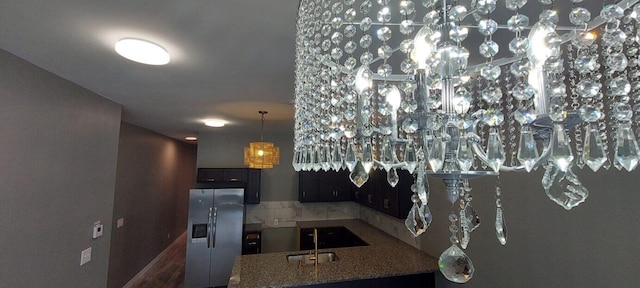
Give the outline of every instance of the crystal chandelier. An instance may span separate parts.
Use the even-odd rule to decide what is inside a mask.
[[[270,142],[265,142],[263,138],[264,130],[264,115],[268,113],[268,111],[258,111],[261,115],[261,137],[260,141],[255,142],[250,142],[249,147],[244,147],[244,165],[246,165],[250,168],[264,169],[269,168],[273,168],[273,165],[278,165],[280,157],[279,148]]]
[[[450,216],[451,246],[439,258],[441,273],[452,282],[465,283],[473,276],[473,264],[465,252],[472,231],[478,227],[479,221],[471,202],[469,179],[507,172],[545,170],[541,186],[551,200],[568,210],[585,201],[589,193],[574,173],[575,169],[614,169],[631,171],[637,167],[640,155],[636,137],[640,115],[639,18],[640,6],[634,4],[639,0],[619,1],[614,4],[577,0],[553,2],[549,0],[440,0],[391,1],[387,0],[301,0],[297,19],[294,154],[292,164],[296,170],[330,170],[349,169],[351,181],[359,188],[368,180],[370,169],[385,169],[390,186],[399,182],[397,170],[404,169],[414,175],[412,208],[404,224],[417,237],[430,225],[432,216],[428,207],[429,176],[443,180],[452,209]],[[504,246],[507,241],[507,231],[501,205],[501,189],[497,184],[495,229],[498,240]]]

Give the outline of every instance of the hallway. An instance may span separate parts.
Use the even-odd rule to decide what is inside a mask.
[[[173,243],[167,248],[166,253],[159,258],[157,262],[152,265],[146,272],[132,282],[131,282],[123,288],[179,288],[184,287],[186,244],[186,235],[182,235]]]

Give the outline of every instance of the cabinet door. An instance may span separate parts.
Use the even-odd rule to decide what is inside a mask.
[[[405,170],[398,170],[399,182],[395,187],[391,187],[386,178],[387,175],[383,170],[380,179],[380,188],[381,202],[379,207],[380,211],[397,218],[406,218],[412,203],[410,199],[412,194],[411,190],[411,186],[413,183],[413,176]]]
[[[352,184],[355,189],[359,190],[360,196],[358,202],[361,204],[374,209],[378,209],[379,205],[379,184],[378,182],[379,174],[377,170],[373,170],[369,173],[369,177],[368,181],[359,188],[353,184]]]
[[[197,174],[197,182],[201,183],[212,182],[224,182],[224,169],[216,168],[199,168]]]
[[[336,172],[337,171],[318,172],[319,178],[319,198],[323,201],[347,201],[351,200],[351,194],[350,181],[348,177],[349,174],[348,170],[341,170]]]
[[[299,202],[317,202],[321,201],[319,193],[320,189],[319,184],[319,176],[317,172],[307,171],[299,171]]]
[[[348,201],[352,200],[350,182],[347,171],[342,170],[338,172],[334,171],[320,171],[316,172],[310,171],[301,171],[299,174],[299,202],[323,202],[344,201]]]
[[[261,178],[261,169],[246,169],[246,173],[247,177],[245,191],[245,204],[260,204]]]

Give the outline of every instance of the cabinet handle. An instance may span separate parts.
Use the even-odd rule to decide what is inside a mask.
[[[389,199],[384,199],[383,203],[384,201],[384,204],[383,205],[385,209],[389,209]]]
[[[229,180],[229,181],[234,182],[236,182],[240,180],[237,178],[232,178],[230,179]]]
[[[303,198],[307,197],[306,196],[306,192],[304,189],[303,191],[302,195],[303,193]]]
[[[368,203],[371,204],[372,204],[372,195],[367,195]]]
[[[208,182],[215,182],[215,179],[213,178],[209,178],[205,180]]]

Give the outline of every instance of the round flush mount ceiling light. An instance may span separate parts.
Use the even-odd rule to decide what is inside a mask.
[[[226,123],[222,120],[211,119],[209,120],[205,120],[205,125],[211,127],[223,127],[225,124]]]
[[[149,65],[164,65],[170,62],[170,56],[165,49],[157,44],[142,39],[130,38],[123,38],[115,44],[115,51],[123,57],[133,61]]]

